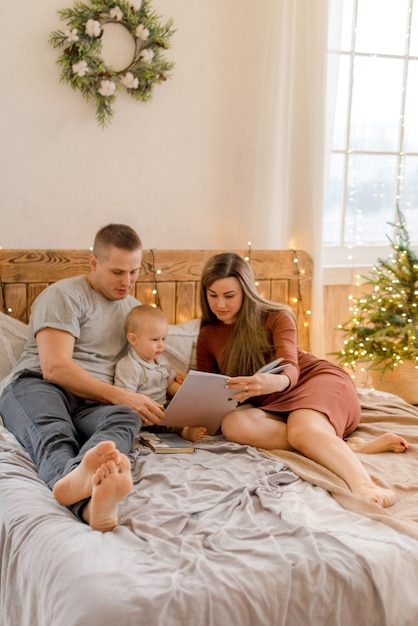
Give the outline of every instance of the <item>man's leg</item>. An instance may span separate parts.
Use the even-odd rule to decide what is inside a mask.
[[[106,532],[113,530],[118,524],[118,512],[119,506],[122,501],[129,493],[132,487],[132,480],[130,462],[126,455],[121,454],[118,464],[112,461],[104,462],[92,478],[92,494],[85,506],[81,511],[81,518],[86,522],[95,530]]]
[[[71,471],[81,460],[89,449],[104,441],[112,441],[120,453],[127,454],[131,451],[134,439],[140,430],[142,422],[138,414],[127,406],[103,404],[90,401],[82,401],[72,415],[72,421],[77,433],[77,437],[80,447],[79,453],[66,464],[65,473]]]
[[[22,376],[10,384],[4,391],[0,399],[0,412],[6,426],[16,437],[25,448],[37,467],[39,476],[51,489],[55,482],[62,474],[67,463],[79,453],[79,445],[77,439],[77,433],[71,418],[71,412],[77,399],[58,386],[43,380],[35,376]]]
[[[90,402],[82,402],[73,416],[73,421],[81,447],[77,455],[70,459],[66,465],[62,476],[53,487],[53,492],[56,498],[60,503],[69,506],[91,497],[93,489],[93,477],[100,468],[105,470],[105,466],[108,462],[117,468],[116,472],[111,472],[111,480],[102,479],[101,484],[116,484],[122,477],[115,476],[122,466],[126,465],[125,458],[131,449],[135,435],[139,432],[141,421],[137,413],[125,406],[106,405]],[[80,516],[79,510],[84,504],[72,508],[76,515]],[[107,488],[95,490],[104,493]]]

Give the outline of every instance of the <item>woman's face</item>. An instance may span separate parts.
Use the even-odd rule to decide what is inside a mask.
[[[237,314],[241,307],[243,299],[243,292],[239,282],[235,277],[227,277],[229,278],[220,279],[214,282],[207,288],[206,293],[208,303],[211,310],[219,320],[226,324],[230,324],[235,322]]]

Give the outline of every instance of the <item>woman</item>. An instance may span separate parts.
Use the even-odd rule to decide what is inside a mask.
[[[220,253],[209,259],[204,268],[201,280],[201,298],[202,321],[197,344],[197,366],[199,370],[227,374],[227,385],[240,405],[224,417],[221,429],[227,440],[267,449],[295,450],[332,471],[345,481],[354,494],[385,507],[395,503],[395,494],[390,490],[376,486],[354,452],[405,452],[408,446],[404,439],[392,433],[386,433],[373,442],[365,442],[359,438],[354,438],[351,447],[343,439],[354,431],[360,422],[360,407],[355,387],[350,377],[342,368],[303,351],[298,347],[296,322],[290,307],[263,299],[258,293],[249,264],[236,253]],[[279,374],[257,373],[258,368],[277,357],[282,357],[286,366]]]

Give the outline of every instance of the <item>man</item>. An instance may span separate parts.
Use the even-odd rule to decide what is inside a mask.
[[[58,281],[43,291],[33,304],[29,326],[29,336],[24,353],[12,372],[12,381],[5,388],[0,399],[0,412],[7,427],[26,449],[36,464],[40,478],[51,488],[58,502],[69,507],[95,530],[106,532],[118,525],[118,506],[133,486],[127,454],[141,425],[159,424],[164,416],[161,406],[146,396],[113,386],[114,365],[126,346],[124,323],[127,312],[139,303],[130,293],[139,273],[142,259],[142,243],[136,232],[126,225],[111,224],[104,227],[97,233],[89,260],[88,275]]]

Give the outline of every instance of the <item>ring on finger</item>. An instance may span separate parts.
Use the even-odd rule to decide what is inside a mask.
[[[249,388],[248,384],[246,384],[245,389],[246,392],[248,392]]]

